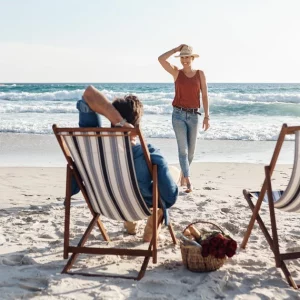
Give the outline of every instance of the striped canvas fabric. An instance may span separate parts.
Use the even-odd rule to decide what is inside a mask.
[[[273,191],[272,194],[273,200],[275,204],[280,198],[284,192],[282,191]],[[256,199],[258,199],[259,198],[260,192],[250,192],[250,195]],[[266,193],[263,200],[264,202],[268,202],[268,198],[267,193]]]
[[[85,186],[92,206],[95,212],[114,220],[135,221],[143,219],[147,217],[151,214],[141,194],[137,183],[133,160],[130,138],[120,132],[105,132],[101,131],[101,137],[94,135],[100,132],[73,132],[73,136],[68,133],[61,133],[82,178]]]
[[[300,133],[298,130],[295,134],[295,144],[294,161],[292,173],[290,180],[287,187],[285,191],[273,191],[273,199],[275,208],[285,211],[290,212],[300,212]],[[250,193],[253,197],[258,198],[260,192],[252,192]],[[267,195],[264,196],[264,201],[268,201]]]

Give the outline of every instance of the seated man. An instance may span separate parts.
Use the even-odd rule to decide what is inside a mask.
[[[130,95],[123,98],[118,98],[111,103],[102,93],[92,86],[89,86],[85,91],[81,100],[77,101],[77,108],[79,111],[79,127],[101,127],[101,120],[95,112],[103,115],[111,121],[112,126],[131,127],[139,125],[143,112],[143,104],[136,96]],[[178,188],[172,177],[166,161],[157,148],[149,144],[148,149],[150,153],[150,157],[153,164],[157,165],[158,175],[158,187],[164,211],[167,218],[166,209],[171,207],[177,199],[178,195]],[[140,144],[136,144],[135,137],[131,141],[133,149],[133,157],[137,179],[140,191],[147,205],[152,208],[152,179]],[[144,241],[149,242],[152,237],[151,215],[147,222],[144,233]],[[125,227],[130,234],[136,234],[136,222],[125,222]],[[73,193],[76,193],[73,184]],[[161,208],[158,214],[162,214]]]

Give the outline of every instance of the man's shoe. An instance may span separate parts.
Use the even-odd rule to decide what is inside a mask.
[[[144,242],[150,242],[152,238],[153,232],[153,227],[152,229],[153,221],[153,215],[152,215],[148,217],[147,223],[145,227],[144,232],[143,238]],[[162,209],[158,209],[158,220],[160,219],[163,214],[163,210]],[[159,233],[161,225],[159,226],[158,231]]]
[[[124,223],[124,227],[126,230],[128,234],[132,235],[136,235],[137,231],[138,222],[134,222],[126,221]]]

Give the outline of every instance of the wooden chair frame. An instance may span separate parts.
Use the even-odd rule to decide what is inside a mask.
[[[157,264],[157,242],[158,228],[163,222],[164,216],[159,217],[157,212],[159,197],[157,171],[157,165],[152,165],[149,152],[142,134],[139,128],[59,128],[54,124],[52,128],[67,161],[66,185],[65,208],[64,252],[63,255],[64,259],[68,259],[70,253],[72,254],[64,268],[62,273],[67,273],[73,275],[77,275],[125,278],[129,279],[140,280],[145,274],[151,256],[153,263]],[[100,218],[100,214],[95,213],[90,203],[88,195],[81,176],[61,135],[62,132],[68,132],[69,135],[73,135],[74,132],[96,132],[95,136],[109,136],[107,132],[118,132],[123,135],[129,135],[134,134],[138,136],[142,147],[149,170],[153,180],[153,230],[153,235],[147,250],[139,249],[89,247],[84,246],[94,226],[97,225],[105,241],[110,242],[110,239]],[[140,270],[137,276],[127,276],[104,274],[95,274],[79,272],[69,272],[80,253],[89,254],[116,255],[139,256],[145,257]],[[91,213],[93,217],[77,246],[70,246],[70,222],[71,200],[71,180],[73,174]],[[173,243],[177,244],[172,225],[169,223],[168,227]]]
[[[244,197],[247,201],[252,212],[252,216],[249,223],[247,230],[242,241],[241,248],[245,249],[247,243],[254,225],[255,220],[258,222],[259,226],[263,233],[270,247],[273,252],[275,257],[276,267],[281,268],[290,286],[291,286],[297,290],[300,286],[296,284],[291,275],[284,261],[285,260],[296,259],[300,258],[300,252],[286,253],[280,253],[279,243],[278,239],[277,228],[274,203],[272,194],[272,190],[271,177],[273,172],[284,141],[286,135],[295,134],[296,131],[300,130],[300,126],[287,126],[287,124],[283,124],[282,128],[277,141],[271,161],[269,166],[265,166],[265,179],[262,187],[257,201],[255,205],[253,203],[249,191],[243,190]],[[259,214],[259,211],[266,192],[267,191],[269,209],[270,213],[271,226],[272,236],[271,236]]]

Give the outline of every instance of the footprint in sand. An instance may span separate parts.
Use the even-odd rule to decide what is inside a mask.
[[[3,209],[0,209],[0,216],[6,216],[10,214],[7,210]],[[10,200],[12,200],[11,198]]]
[[[160,279],[162,280],[153,279],[149,279],[147,280],[143,280],[143,282],[138,282],[137,287],[139,291],[137,295],[138,300],[139,298],[146,299],[145,295],[151,295],[151,299],[180,299],[180,296],[187,293],[187,284],[179,284],[175,282],[173,283],[168,280]]]
[[[168,260],[163,263],[164,268],[168,270],[172,270],[177,269],[182,266],[182,265],[181,261],[170,261]]]
[[[32,205],[31,206],[30,204],[29,209],[34,210],[42,210],[43,209],[42,206]]]
[[[39,235],[38,238],[47,239],[51,239],[55,240],[59,237],[57,235],[49,233],[43,233]]]
[[[188,277],[185,277],[181,279],[180,282],[186,284],[192,285],[196,282],[194,280]]]
[[[196,204],[198,208],[198,210],[202,210],[205,205],[206,207],[207,202],[205,201],[201,202],[200,202]]]
[[[237,202],[235,205],[235,207],[239,208],[244,207],[248,207],[248,205],[245,200],[245,203],[241,202]],[[244,200],[238,197],[235,198],[241,201]]]
[[[255,235],[251,235],[250,238],[251,241],[258,241],[259,239],[259,237]],[[244,233],[243,234],[244,236]]]
[[[23,221],[27,223],[34,222],[36,222],[36,220],[29,216],[25,218],[22,218]]]
[[[212,187],[206,186],[208,187],[203,187],[203,190],[218,190],[218,188]]]
[[[36,264],[36,261],[30,257],[26,255],[18,254],[14,254],[7,257],[4,257],[2,260],[2,264],[5,265],[10,266],[27,265],[31,265]]]
[[[19,286],[20,287],[29,291],[36,292],[45,290],[48,286],[49,282],[48,283],[48,279],[44,278],[21,278],[20,281],[22,281],[18,284]]]
[[[239,227],[229,222],[225,222],[221,224],[222,226],[223,227],[227,229],[227,230],[233,234],[235,234],[239,233],[240,229]]]
[[[300,237],[300,231],[298,230],[292,230],[288,233],[291,235],[295,236]]]
[[[239,261],[241,266],[246,267],[244,266],[248,266],[252,268],[255,266],[262,267],[267,266],[268,262],[266,261],[249,258],[244,259],[242,258],[241,258]]]

